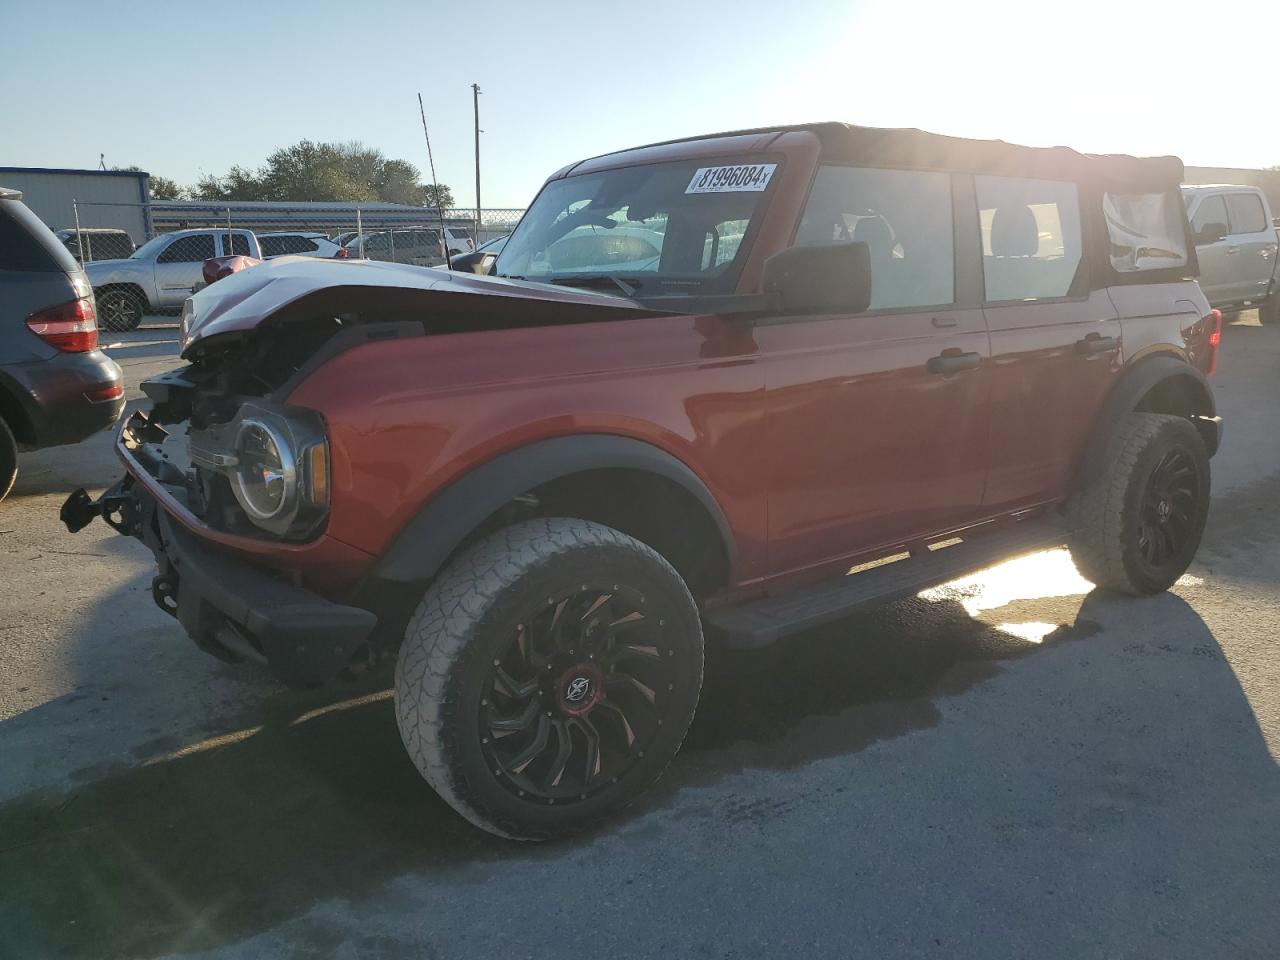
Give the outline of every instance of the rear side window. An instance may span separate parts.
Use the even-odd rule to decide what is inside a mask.
[[[0,270],[60,273],[70,273],[79,269],[75,260],[44,223],[19,200],[2,200],[0,204]]]
[[[157,263],[181,263],[198,262],[215,257],[213,236],[209,234],[197,234],[176,238],[157,258]]]
[[[264,256],[276,256],[281,255],[287,252],[287,238],[283,237],[260,236],[259,241],[260,247]]]
[[[1267,230],[1265,214],[1260,198],[1256,194],[1248,193],[1232,193],[1227,198],[1229,211],[1231,232],[1235,234],[1260,233]]]
[[[247,236],[240,233],[232,233],[230,245],[231,255],[235,255],[252,256]],[[228,246],[227,241],[227,234],[223,233],[221,237],[224,249]]]
[[[954,260],[951,185],[949,174],[836,166],[822,166],[818,172],[796,236],[796,244],[860,241],[868,245],[872,267],[871,310],[945,305],[954,302]],[[733,259],[748,221],[737,218],[717,224],[714,247],[703,246],[704,263]]]
[[[1187,260],[1183,206],[1177,193],[1168,191],[1159,193],[1105,193],[1103,199],[1103,210],[1109,233],[1111,265],[1116,271],[1126,273],[1186,266]]]
[[[1027,300],[1068,296],[1082,264],[1082,236],[1078,197],[1075,184],[1056,181],[979,176],[975,179],[981,226],[986,296],[987,301]]]

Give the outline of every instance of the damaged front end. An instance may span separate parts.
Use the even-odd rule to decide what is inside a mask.
[[[118,443],[127,454],[128,474],[94,501],[81,489],[72,494],[61,508],[61,519],[73,533],[99,516],[119,533],[139,539],[153,552],[158,567],[152,582],[152,596],[158,607],[178,620],[200,649],[228,662],[253,661],[266,665],[282,682],[298,688],[320,684],[340,673],[364,647],[378,621],[369,610],[329,600],[275,569],[251,562],[188,529],[198,509],[209,515],[211,498],[201,492],[210,485],[210,471],[189,460],[185,468],[173,451],[181,445],[168,430],[136,411],[122,426]]]
[[[329,359],[370,342],[502,327],[621,319],[653,312],[618,297],[389,265],[292,260],[267,262],[233,274],[196,294],[184,307],[179,336],[187,365],[142,383],[152,409],[131,414],[120,427],[115,449],[129,472],[96,501],[79,489],[62,506],[61,518],[73,533],[99,516],[120,533],[140,539],[154,552],[158,567],[152,590],[157,606],[176,617],[201,648],[224,659],[263,661],[284,682],[302,687],[330,679],[358,657],[363,662],[384,648],[375,614],[352,602],[375,558],[326,534],[332,488],[329,426],[320,411],[289,404],[294,389]]]

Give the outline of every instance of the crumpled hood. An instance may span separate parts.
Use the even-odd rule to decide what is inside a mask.
[[[184,306],[180,331],[181,351],[184,358],[194,346],[221,335],[252,330],[269,319],[313,313],[345,313],[380,308],[414,312],[420,309],[425,320],[438,310],[471,311],[491,317],[496,308],[511,317],[512,324],[548,322],[553,315],[576,321],[612,319],[618,315],[655,314],[653,310],[623,297],[602,292],[377,261],[326,259],[293,256],[276,258],[232,274],[197,292]]]

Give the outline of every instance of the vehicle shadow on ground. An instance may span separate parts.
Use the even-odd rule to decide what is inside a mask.
[[[327,898],[369,898],[396,875],[523,857],[562,857],[575,843],[529,847],[498,841],[470,827],[428,789],[402,751],[384,675],[348,687],[306,694],[278,693],[223,736],[109,774],[69,793],[28,795],[0,807],[0,927],[19,956],[134,956],[214,947],[271,928]],[[1090,636],[1100,630],[1093,611],[1114,601],[1097,594],[1037,602],[1032,617],[1054,616],[1064,624],[1034,644],[971,617],[959,602],[911,599],[767,650],[746,654],[712,653],[704,699],[684,752],[638,813],[663,808],[684,788],[712,781],[745,766],[788,767],[863,749],[872,743],[940,723],[939,700],[1001,672],[1001,662]],[[1204,624],[1182,600],[1168,594],[1152,601],[1210,653],[1218,648]],[[1198,685],[1188,693],[1187,713],[1195,715],[1197,694],[1214,698],[1205,708],[1221,711],[1224,689],[1245,700],[1220,651],[1212,662],[1222,682]],[[1258,761],[1271,764],[1255,728]],[[152,745],[155,750],[180,748],[177,741]]]

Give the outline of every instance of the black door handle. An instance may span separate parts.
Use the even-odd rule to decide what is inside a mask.
[[[932,374],[949,374],[978,367],[981,361],[981,355],[976,352],[967,352],[965,353],[945,353],[929,359],[927,363],[927,371]]]
[[[1119,337],[1103,337],[1095,335],[1091,335],[1076,342],[1075,347],[1077,352],[1086,355],[1092,355],[1113,350],[1119,347]]]

